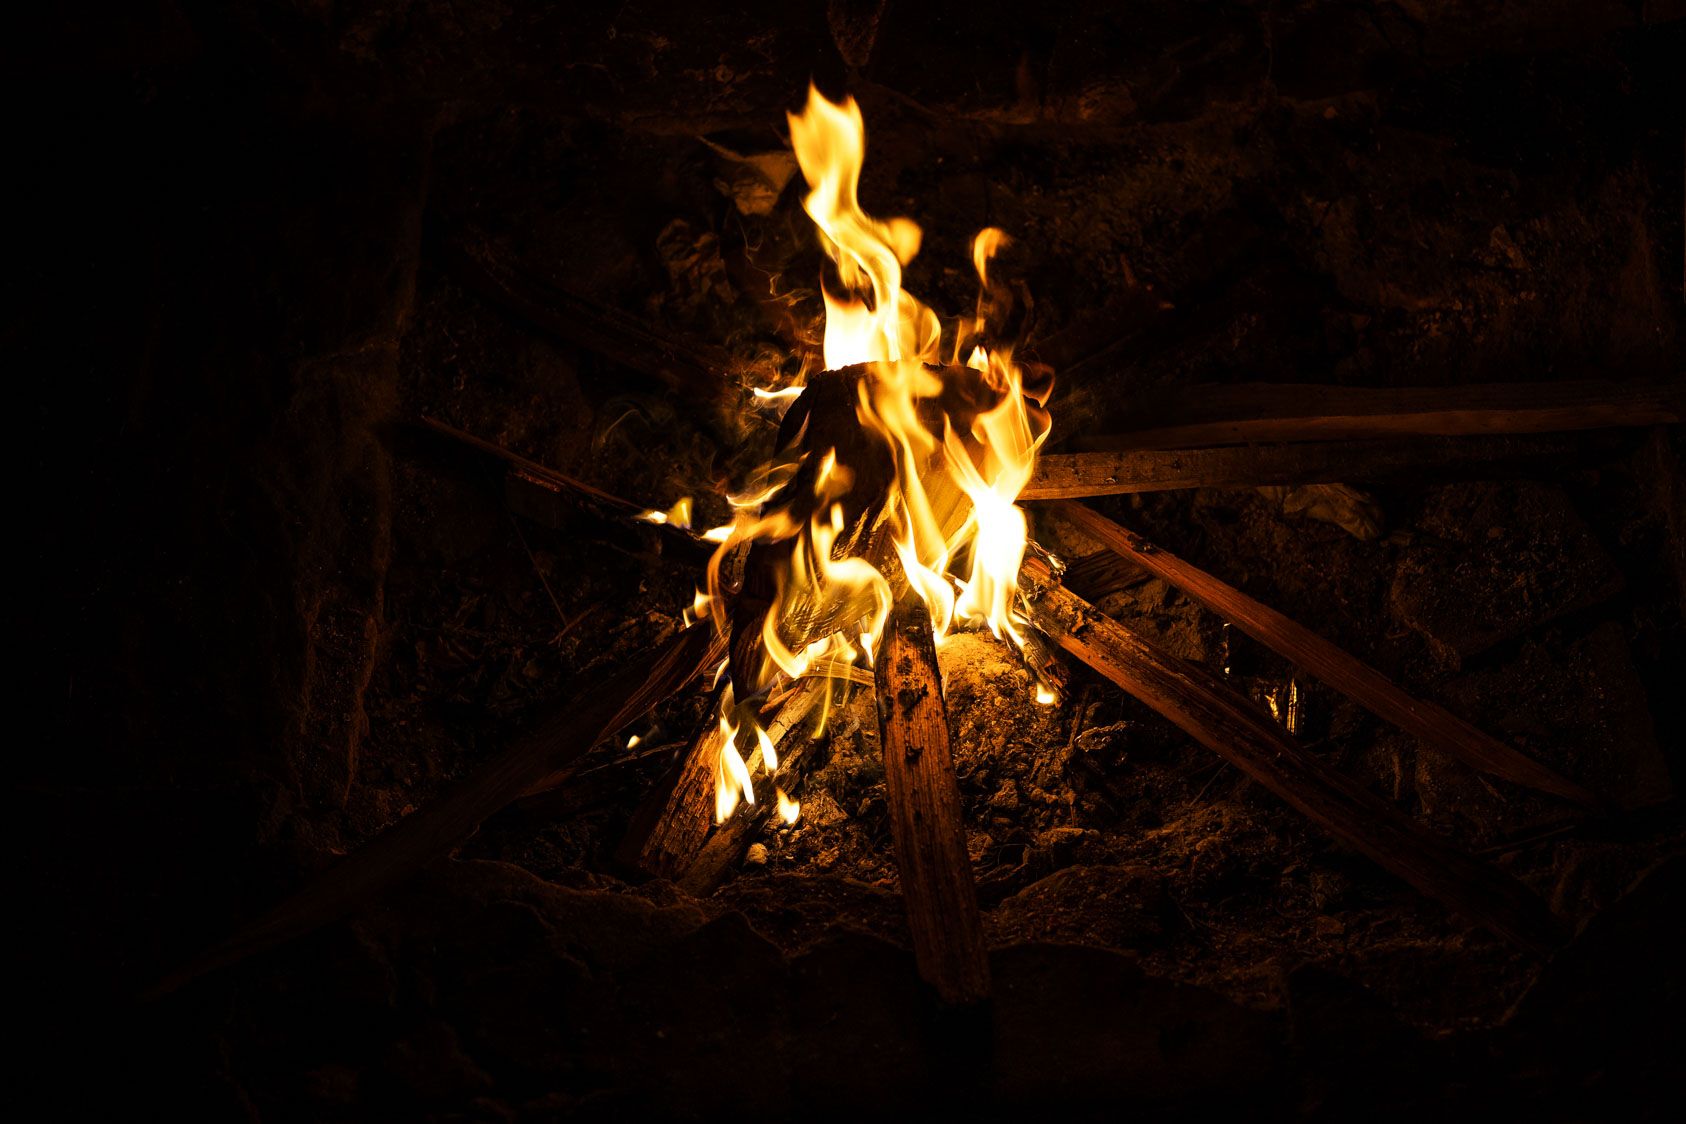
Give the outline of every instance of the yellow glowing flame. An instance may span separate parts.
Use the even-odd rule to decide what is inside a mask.
[[[690,496],[680,498],[668,511],[649,510],[636,517],[641,520],[656,524],[666,524],[688,529],[691,525],[692,502]]]
[[[800,802],[788,796],[781,786],[776,788],[777,813],[784,823],[788,825],[795,825],[800,815]]]
[[[704,534],[719,545],[709,567],[709,593],[692,610],[710,613],[722,632],[730,628],[721,577],[733,549],[750,542],[790,542],[788,561],[774,577],[778,589],[760,630],[766,665],[758,696],[782,677],[846,673],[859,663],[869,665],[896,597],[911,593],[927,604],[939,644],[955,625],[978,626],[1022,647],[1026,622],[1018,607],[1018,573],[1027,544],[1027,519],[1016,503],[1047,432],[1047,415],[1027,402],[1022,371],[1009,348],[987,341],[991,261],[1008,240],[1002,231],[987,227],[974,238],[970,254],[981,286],[977,310],[954,327],[952,355],[967,354],[966,367],[941,367],[942,325],[931,310],[901,288],[902,268],[919,253],[923,232],[908,219],[877,220],[863,212],[857,194],[866,148],[860,107],[850,98],[834,104],[811,89],[806,107],[789,118],[792,146],[809,190],[803,203],[835,268],[835,281],[821,286],[825,309],[823,356],[828,370],[864,364],[857,392],[858,424],[882,441],[893,462],[894,479],[885,497],[854,496],[855,476],[829,449],[814,468],[813,500],[797,513],[777,499],[804,466],[803,460],[765,466],[731,502],[734,521]],[[753,802],[751,774],[757,764],[769,775],[779,767],[775,748],[750,708],[733,699],[730,687],[721,695],[716,814],[723,820],[742,801]],[[883,501],[879,521],[890,549],[868,556],[872,527],[846,526],[842,499]],[[757,748],[747,763],[739,748],[746,724],[755,730]],[[802,390],[755,390],[759,402],[796,397]],[[779,812],[792,823],[798,805],[779,791]],[[1037,701],[1049,705],[1058,698],[1047,684],[1038,684]],[[949,399],[977,404],[950,413]]]

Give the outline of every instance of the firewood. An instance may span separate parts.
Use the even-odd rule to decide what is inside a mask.
[[[945,1002],[962,1005],[986,1000],[990,991],[989,968],[949,744],[949,729],[929,615],[921,603],[904,601],[893,614],[883,636],[876,664],[878,714],[892,832],[901,884],[919,972]]]
[[[725,737],[718,718],[718,691],[714,703],[710,706],[682,756],[641,800],[615,853],[615,862],[636,875],[673,879],[688,866],[702,848],[714,821],[716,764],[723,749]]]
[[[489,816],[523,795],[541,788],[606,736],[622,728],[722,658],[723,645],[704,622],[684,630],[652,657],[632,661],[622,670],[579,691],[524,737],[469,775],[436,802],[394,824],[247,927],[149,988],[144,998],[157,998],[200,976],[306,934],[348,914],[449,851]]]
[[[1073,447],[1085,451],[1186,448],[1247,443],[1287,442],[1430,435],[1524,434],[1676,423],[1686,414],[1686,383],[1676,380],[1667,383],[1583,381],[1489,384],[1443,387],[1363,388],[1307,384],[1260,384],[1204,385],[1184,389],[1167,401],[1135,406],[1129,428],[1112,435],[1079,439]]]
[[[1203,668],[1178,659],[1059,586],[1049,585],[1047,569],[1033,562],[1025,570],[1035,584],[1034,619],[1071,654],[1149,706],[1346,845],[1351,846],[1426,895],[1529,950],[1544,952],[1559,946],[1563,937],[1562,925],[1532,893],[1515,880],[1467,856],[1315,757],[1245,699]]]
[[[766,797],[751,806],[742,807],[724,823],[717,826],[677,880],[681,888],[700,898],[713,892],[767,824],[777,805],[771,790]],[[788,792],[799,792],[800,780],[815,757],[813,740],[800,734],[809,725],[806,721],[830,686],[820,680],[805,680],[797,684],[767,728],[768,736],[778,750],[779,769],[776,783]]]
[[[1019,497],[1026,501],[1199,488],[1230,488],[1277,484],[1352,482],[1410,475],[1459,473],[1478,468],[1485,472],[1500,462],[1556,462],[1582,449],[1572,438],[1560,435],[1521,435],[1334,442],[1160,450],[1048,454],[1039,458],[1034,475]]]
[[[555,339],[587,349],[623,367],[656,380],[685,397],[710,402],[722,398],[731,361],[724,351],[666,334],[628,314],[522,272],[484,233],[470,229],[450,240],[446,249],[454,273],[465,285],[486,300]]]
[[[498,467],[503,476],[505,498],[511,509],[518,515],[550,528],[566,528],[578,512],[600,520],[622,525],[651,509],[609,492],[436,419],[422,415],[418,422],[422,429]],[[682,528],[666,524],[648,524],[661,543],[664,555],[700,565],[706,563],[714,547]]]
[[[1171,584],[1257,640],[1385,720],[1482,771],[1595,809],[1601,801],[1587,789],[1478,729],[1434,703],[1407,694],[1379,672],[1307,628],[1073,500],[1052,503],[1052,510],[1135,565]]]

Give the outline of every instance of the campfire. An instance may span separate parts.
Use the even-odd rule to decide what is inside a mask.
[[[1059,649],[1157,712],[1323,830],[1442,904],[1530,951],[1551,950],[1565,938],[1559,920],[1521,883],[1439,838],[1304,748],[1273,698],[1268,714],[1235,687],[1097,610],[1064,581],[1065,563],[1030,539],[1027,501],[1120,559],[1165,582],[1380,718],[1492,777],[1595,813],[1599,796],[1430,701],[1412,696],[1337,645],[1074,500],[1079,498],[1192,487],[1310,483],[1358,473],[1550,455],[1554,432],[1679,421],[1680,387],[1567,383],[1392,392],[1320,391],[1205,401],[1139,431],[1072,442],[1085,451],[1040,457],[1051,432],[1052,370],[1015,358],[1012,291],[991,269],[1010,233],[986,227],[970,243],[979,296],[971,310],[946,320],[902,288],[902,271],[922,247],[917,223],[867,215],[856,196],[867,143],[859,105],[810,92],[805,109],[788,117],[791,143],[808,191],[802,204],[825,251],[823,371],[784,385],[751,387],[755,401],[782,411],[773,454],[727,496],[734,517],[713,528],[693,527],[693,497],[646,509],[429,418],[428,430],[506,466],[512,502],[532,514],[561,498],[607,517],[659,527],[672,554],[697,559],[701,580],[676,637],[659,651],[580,695],[548,723],[433,805],[404,820],[271,914],[158,986],[157,992],[320,925],[451,846],[503,805],[568,783],[574,761],[606,736],[622,736],[648,709],[702,681],[712,709],[664,780],[642,803],[616,856],[623,869],[707,894],[771,820],[796,825],[810,750],[842,700],[861,687],[874,692],[896,863],[920,974],[948,1004],[982,1003],[992,989],[956,779],[938,650],[959,631],[986,630],[1018,654],[1037,705],[1058,704],[1070,675]],[[551,324],[559,307],[590,322],[594,346],[639,369],[712,381],[723,361],[509,274],[483,246],[458,247],[478,285]]]
[[[269,1120],[850,1119],[871,1113],[969,1119],[1667,1118],[1679,1084],[1664,1027],[1686,1001],[1672,916],[1684,911],[1686,551],[1679,81],[1686,8],[1677,4],[1092,4],[1031,7],[860,0],[732,6],[344,2],[140,5],[118,19],[38,5],[19,32],[26,236],[4,337],[24,391],[21,466],[25,705],[52,733],[20,761],[27,1116]]]

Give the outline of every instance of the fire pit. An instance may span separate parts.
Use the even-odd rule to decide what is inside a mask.
[[[803,10],[575,12],[375,3],[216,13],[172,6],[75,62],[19,65],[31,92],[88,84],[88,112],[26,166],[99,188],[89,201],[57,181],[37,208],[60,245],[25,266],[9,342],[67,401],[20,414],[47,437],[41,471],[67,492],[21,522],[49,565],[36,702],[62,719],[63,736],[26,760],[27,1069],[64,1116],[112,1116],[102,1089],[175,1117],[499,1119],[839,1116],[1347,1117],[1465,1112],[1585,1119],[1665,1116],[1673,1059],[1651,1027],[1678,1005],[1679,707],[1686,563],[1681,484],[1678,19],[1652,5],[1586,12],[1335,5],[949,13],[870,1]]]

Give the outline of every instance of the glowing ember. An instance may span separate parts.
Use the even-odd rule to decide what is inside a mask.
[[[856,195],[866,141],[860,110],[852,98],[835,105],[811,89],[805,111],[789,118],[793,149],[810,190],[803,203],[835,268],[840,292],[825,291],[824,361],[832,384],[852,388],[853,425],[887,456],[888,479],[868,484],[860,464],[814,443],[820,424],[804,413],[800,433],[734,497],[734,522],[704,534],[720,544],[711,563],[707,596],[700,594],[691,614],[711,614],[721,631],[734,631],[727,564],[747,543],[777,559],[771,603],[760,622],[757,667],[742,668],[736,655],[719,714],[721,748],[716,769],[716,818],[724,820],[741,801],[754,803],[753,771],[777,772],[776,748],[756,720],[757,701],[784,680],[809,676],[842,679],[861,662],[868,666],[896,598],[912,593],[928,605],[938,643],[956,625],[983,627],[1019,646],[1027,623],[1019,608],[1018,573],[1027,544],[1025,515],[1015,504],[1048,431],[1047,385],[1030,395],[1010,348],[986,339],[990,261],[1008,239],[993,227],[979,232],[971,247],[981,293],[974,314],[945,330],[933,312],[901,288],[902,267],[920,250],[922,230],[907,218],[882,221],[863,213]],[[670,511],[645,516],[654,522],[689,523],[689,502],[683,500]],[[757,393],[759,400],[810,396],[817,388]],[[793,823],[799,806],[779,791],[778,812]],[[1037,701],[1055,701],[1053,688],[1039,683]]]

